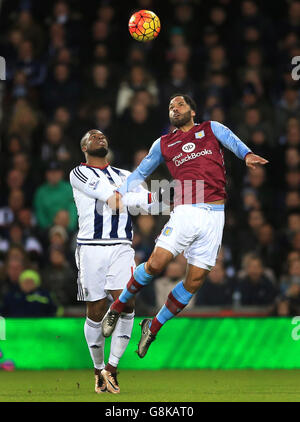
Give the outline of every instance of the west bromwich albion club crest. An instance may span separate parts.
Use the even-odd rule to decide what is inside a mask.
[[[202,131],[198,132],[195,133],[195,137],[196,139],[200,139],[204,137],[205,135],[205,133],[203,129]]]

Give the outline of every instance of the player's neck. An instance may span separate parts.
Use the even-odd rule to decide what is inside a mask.
[[[194,122],[192,119],[191,121],[184,125],[179,128],[177,128],[183,132],[187,132],[192,128],[194,127]]]
[[[107,157],[95,157],[89,156],[87,157],[86,158],[86,164],[93,167],[98,167],[103,168],[107,166],[109,164],[106,158]]]

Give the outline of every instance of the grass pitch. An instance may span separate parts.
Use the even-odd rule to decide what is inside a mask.
[[[17,370],[13,372],[0,371],[0,402],[7,402],[125,402],[277,402],[300,402],[300,370],[268,370],[264,371],[248,370],[226,371],[218,370],[188,370],[135,371],[122,370],[118,376],[121,393],[116,395],[108,393],[98,394],[94,393],[94,379],[93,370],[73,370],[25,371]]]

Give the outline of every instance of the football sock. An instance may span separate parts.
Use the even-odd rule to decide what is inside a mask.
[[[146,263],[141,263],[135,270],[133,275],[122,292],[118,299],[111,305],[111,309],[116,311],[121,314],[127,302],[138,292],[145,286],[153,280],[154,276],[147,273],[144,267]]]
[[[105,339],[102,334],[101,326],[101,322],[96,322],[86,317],[84,328],[84,332],[92,360],[95,368],[100,370],[104,368],[104,347]]]
[[[114,367],[117,367],[120,359],[124,353],[126,349],[130,339],[134,321],[134,312],[130,313],[122,313],[116,325],[116,327],[112,335],[108,364]]]
[[[175,286],[175,287],[170,293],[166,302],[158,313],[151,322],[150,329],[151,333],[156,335],[162,326],[169,320],[179,313],[189,302],[192,298],[193,294],[187,291],[184,286],[182,281]]]

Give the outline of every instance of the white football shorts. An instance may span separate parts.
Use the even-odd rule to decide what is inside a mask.
[[[117,245],[77,245],[75,255],[78,272],[78,292],[77,299],[80,301],[96,301],[110,296],[107,290],[122,290],[126,286],[132,275],[135,269],[134,251],[129,244],[119,244]]]
[[[156,246],[161,247],[171,252],[175,257],[183,251],[188,263],[204,269],[211,270],[215,263],[221,245],[224,225],[224,205],[206,204],[187,204],[177,206],[172,213],[169,220],[165,225],[156,241]]]

